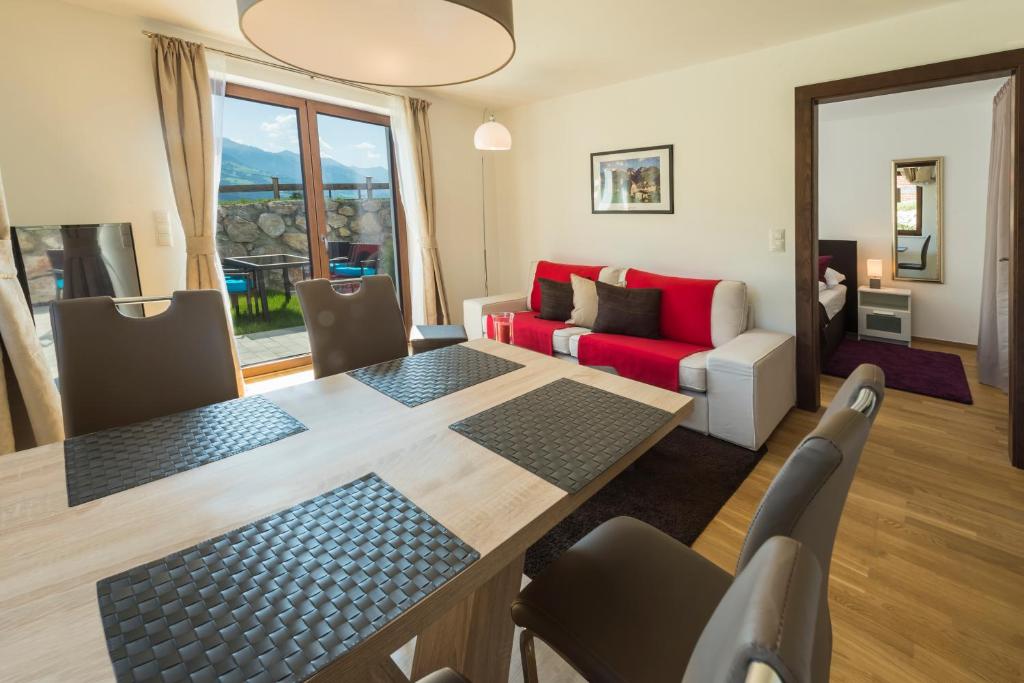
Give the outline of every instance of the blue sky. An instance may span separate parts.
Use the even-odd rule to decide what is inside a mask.
[[[293,109],[233,98],[225,98],[223,125],[223,135],[237,142],[273,152],[285,150],[298,152],[297,112]],[[386,129],[382,126],[322,115],[318,115],[321,154],[349,166],[360,168],[379,166],[387,166],[387,142]]]

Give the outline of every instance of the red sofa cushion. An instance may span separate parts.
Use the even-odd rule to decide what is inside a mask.
[[[604,266],[595,266],[566,264],[543,261],[538,261],[529,301],[530,308],[534,311],[540,311],[541,293],[538,279],[544,278],[559,282],[570,282],[570,276],[574,274],[592,280],[596,280]]]
[[[661,303],[661,334],[665,339],[703,347],[711,347],[711,311],[714,291],[720,280],[710,280],[683,278],[661,275],[629,268],[626,274],[626,286],[630,288],[657,288],[662,290]]]
[[[569,327],[566,323],[541,319],[535,311],[523,311],[513,313],[512,326],[512,344],[548,355],[553,355],[553,333],[557,330]],[[488,339],[495,339],[496,335],[492,316],[488,315],[486,319],[486,334]]]
[[[663,339],[655,339],[600,333],[591,333],[579,337],[578,358],[580,364],[588,366],[611,366],[622,376],[673,391],[679,391],[679,364],[682,359],[692,354],[708,350],[710,347]]]

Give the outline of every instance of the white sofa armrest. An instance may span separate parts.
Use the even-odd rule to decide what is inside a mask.
[[[796,402],[795,340],[792,335],[752,328],[710,352],[707,358],[707,387],[709,422],[709,430],[712,435],[751,449],[758,449]]]
[[[484,337],[483,320],[486,316],[494,313],[522,311],[528,309],[526,295],[521,293],[498,295],[464,300],[464,325],[468,336],[470,340]]]

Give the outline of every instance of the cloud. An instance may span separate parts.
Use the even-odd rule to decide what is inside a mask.
[[[286,133],[289,133],[295,130],[295,114],[280,114],[271,121],[265,121],[260,123],[260,129],[268,135],[268,137],[275,138],[279,137]]]
[[[367,152],[366,156],[368,160],[374,160],[379,159],[381,158],[381,154],[373,152]]]
[[[298,138],[296,126],[296,118],[294,114],[279,114],[269,121],[263,121],[258,125],[263,135],[263,140],[255,146],[273,153],[288,150],[286,151],[298,152]]]
[[[376,149],[376,145],[372,143],[368,142],[362,142],[354,145],[353,146],[354,149],[365,150],[372,150]]]

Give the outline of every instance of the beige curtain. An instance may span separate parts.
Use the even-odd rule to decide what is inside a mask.
[[[0,454],[10,453],[16,449],[40,445],[62,440],[64,436],[59,395],[44,360],[30,311],[16,273],[10,235],[11,229],[2,182],[0,178],[0,353],[3,357],[0,366]]]
[[[430,102],[418,98],[401,97],[396,99],[393,108],[396,115],[392,117],[392,129],[395,140],[402,199],[408,229],[417,233],[409,238],[418,242],[420,260],[423,321],[428,324],[445,324],[450,319],[438,248],[435,215],[435,200],[430,130],[428,114]],[[414,293],[421,288],[413,287]]]
[[[212,85],[203,45],[155,34],[152,39],[155,84],[174,196],[185,237],[187,289],[213,289],[221,291],[225,300],[225,311],[231,329],[230,312],[225,283],[216,250],[216,203],[218,188],[215,158],[215,134]],[[240,394],[244,392],[244,384],[235,349],[236,380]]]
[[[1010,242],[1013,194],[1013,135],[1015,78],[1011,78],[997,94],[994,100],[989,172],[985,258],[983,264],[983,284],[977,354],[979,379],[983,383],[1008,391],[1009,312]]]
[[[215,207],[217,188],[214,167],[213,97],[204,49],[201,45],[156,34],[152,39],[156,88],[175,201],[185,235],[186,259],[186,285],[188,289],[224,289],[215,243]]]

